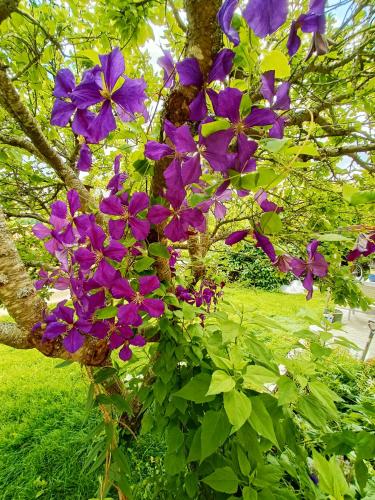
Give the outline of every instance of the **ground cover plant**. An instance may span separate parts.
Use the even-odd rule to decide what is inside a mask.
[[[265,0],[234,1],[137,2],[26,4],[13,0],[0,3],[1,50],[0,83],[3,200],[0,215],[0,300],[14,321],[0,323],[0,341],[13,348],[36,349],[48,357],[66,360],[62,368],[78,362],[89,383],[86,410],[100,420],[88,435],[90,443],[82,464],[82,475],[98,474],[99,484],[95,498],[270,498],[364,498],[371,494],[374,439],[372,401],[366,388],[349,398],[345,386],[362,382],[357,373],[335,365],[336,348],[354,348],[348,341],[332,335],[332,326],[320,312],[302,311],[287,317],[238,306],[216,271],[211,257],[216,245],[227,248],[246,244],[258,248],[276,271],[300,279],[309,302],[318,288],[329,293],[329,303],[365,308],[371,303],[359,290],[352,273],[352,264],[375,253],[372,117],[373,70],[371,60],[373,5],[365,1],[346,1],[336,6],[341,14],[323,0],[293,2]],[[158,448],[157,464],[135,478],[140,450],[135,445],[137,438]],[[157,62],[164,71],[160,79],[146,49],[159,26],[164,27],[165,47]],[[68,292],[69,299],[48,306],[45,300],[52,288]],[[363,366],[365,387],[369,372]]]

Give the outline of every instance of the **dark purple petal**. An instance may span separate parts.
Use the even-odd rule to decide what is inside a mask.
[[[317,249],[319,245],[319,241],[315,239],[314,238],[306,247],[307,253],[310,261],[311,260],[314,258],[314,257],[317,251]]]
[[[253,107],[251,112],[244,121],[247,127],[251,128],[255,126],[264,126],[271,125],[276,121],[277,116],[273,110],[266,108],[260,109],[262,108]]]
[[[158,141],[148,141],[145,146],[145,156],[150,159],[155,160],[159,160],[165,157],[165,156],[172,155],[174,154],[174,150],[170,148],[167,144],[156,142]]]
[[[290,57],[292,57],[296,54],[299,49],[301,44],[301,40],[298,34],[298,26],[296,22],[297,21],[292,21],[291,27],[287,43],[288,52]]]
[[[89,131],[90,142],[98,143],[109,135],[110,132],[116,129],[116,122],[112,112],[111,103],[108,99],[103,104],[97,116],[92,120],[90,124]]]
[[[229,87],[219,92],[220,93],[215,95],[215,97],[213,92],[209,92],[210,97],[213,105],[216,116],[224,117],[229,119],[233,124],[237,124],[240,120],[240,106],[243,94],[239,89]],[[213,95],[214,99],[212,97]]]
[[[93,248],[100,251],[103,249],[104,242],[106,238],[106,234],[102,228],[98,225],[94,223],[94,224],[89,225],[91,226],[87,229],[87,235],[89,238]]]
[[[189,126],[186,124],[179,127],[175,127],[172,123],[165,119],[164,128],[167,135],[175,146],[177,152],[183,153],[194,152],[196,151],[196,145],[190,130]]]
[[[171,214],[170,210],[162,205],[153,205],[150,209],[148,213],[148,220],[153,224],[159,224],[166,220]]]
[[[272,212],[279,213],[284,209],[273,202],[269,201],[268,198],[267,192],[266,192],[262,189],[260,189],[254,196],[255,200],[265,213],[266,212]]]
[[[190,114],[190,120],[195,121],[201,121],[206,117],[208,112],[206,102],[206,95],[204,90],[201,90],[194,99],[189,106]]]
[[[283,82],[278,88],[276,92],[276,100],[273,106],[273,109],[280,110],[288,110],[290,109],[291,101],[289,96],[290,86],[291,84],[288,82]]]
[[[231,50],[224,47],[217,55],[208,76],[208,83],[215,81],[224,81],[226,77],[230,74],[233,66],[233,61],[236,54]]]
[[[112,195],[108,197],[103,199],[100,203],[100,211],[108,215],[122,215],[124,212],[124,208],[119,197],[115,195]]]
[[[284,129],[286,120],[281,116],[276,118],[274,123],[269,132],[269,136],[272,138],[282,139],[284,136]]]
[[[324,277],[327,275],[328,271],[328,264],[325,259],[323,255],[318,252],[315,255],[313,262],[311,266],[311,269],[314,275],[320,277]]]
[[[199,88],[203,85],[203,76],[198,62],[196,58],[186,58],[185,60],[176,64],[176,68],[179,75],[181,85],[186,86],[194,85]]]
[[[273,264],[277,259],[275,251],[273,246],[269,238],[255,231],[254,232],[253,234],[257,242],[256,246],[262,249],[268,257]]]
[[[74,189],[67,191],[67,198],[71,215],[74,216],[77,211],[81,208],[81,205],[78,193]]]
[[[188,235],[187,229],[181,221],[179,217],[174,216],[166,227],[165,226],[164,232],[165,236],[173,242],[181,241],[187,239]]]
[[[163,68],[164,72],[164,86],[167,88],[172,88],[175,82],[174,74],[175,68],[173,59],[171,53],[168,51],[163,50],[164,56],[160,57],[157,61],[159,65]]]
[[[134,303],[128,303],[130,304],[123,305],[118,308],[118,317],[120,321],[128,325],[138,326],[142,323],[142,319],[139,314],[140,305]]]
[[[152,276],[143,276],[139,278],[139,288],[140,292],[142,295],[146,295],[152,293],[152,292],[160,287],[160,282],[158,277],[154,275],[150,275]]]
[[[149,204],[149,198],[147,194],[143,192],[137,192],[135,193],[134,193],[129,203],[129,213],[134,216],[146,209],[148,208]]]
[[[122,76],[125,70],[125,65],[124,58],[122,54],[120,49],[116,46],[109,54],[103,55],[99,55],[100,60],[102,69],[104,76],[104,80],[107,88],[111,93],[119,78]]]
[[[145,311],[152,317],[160,317],[164,312],[164,303],[162,300],[158,299],[151,299],[148,298],[144,299],[141,305],[141,309]]]
[[[197,208],[187,208],[181,212],[181,220],[187,228],[189,225],[198,230],[200,230],[201,226],[205,224],[205,220],[206,220],[202,212]]]
[[[59,200],[51,204],[51,215],[60,219],[66,219],[67,215],[67,207],[65,203]]]
[[[221,203],[216,202],[214,206],[214,215],[217,220],[220,220],[225,218],[227,210],[225,206]]]
[[[220,25],[222,30],[228,38],[235,46],[239,44],[239,40],[240,41],[238,32],[233,28],[231,27],[231,23],[236,9],[239,3],[239,0],[225,0],[223,4],[218,13],[218,21]]]
[[[77,329],[72,329],[67,336],[63,339],[63,344],[65,348],[68,352],[73,353],[80,349],[83,346],[85,338],[83,335],[81,335]]]
[[[258,37],[262,38],[275,32],[286,21],[288,12],[288,0],[250,0],[243,13],[243,16],[250,27]]]
[[[309,7],[309,12],[315,14],[319,15],[323,15],[324,13],[325,6],[326,0],[310,0]]]
[[[190,184],[197,183],[199,182],[200,177],[202,174],[201,164],[199,154],[194,156],[186,159],[182,164],[181,173],[183,185],[186,186]]]
[[[150,222],[146,219],[142,220],[134,217],[129,218],[129,225],[131,229],[133,235],[136,240],[141,241],[146,239],[150,231]]]
[[[127,279],[123,278],[118,278],[114,283],[111,289],[111,292],[114,297],[119,299],[120,298],[124,298],[128,300],[129,301],[131,301],[135,294]]]
[[[105,99],[101,94],[101,87],[95,82],[94,81],[87,83],[81,83],[72,91],[71,96],[72,101],[75,106],[80,109],[86,109],[91,106],[103,101]]]
[[[71,324],[73,323],[74,313],[74,309],[71,308],[63,305],[61,302],[56,308],[55,311],[56,317],[60,318],[61,319],[67,323]]]
[[[96,260],[96,254],[87,249],[82,247],[78,249],[77,249],[74,254],[75,260],[83,269],[87,270],[89,269],[95,264]]]
[[[32,227],[32,231],[35,236],[39,239],[45,239],[50,236],[51,236],[51,229],[50,229],[43,224],[41,223],[37,223]]]
[[[182,177],[182,172],[180,163],[177,159],[171,162],[171,163],[163,173],[166,184],[168,198],[171,202],[173,206],[180,206],[182,202],[185,198],[186,194]]]
[[[68,123],[70,119],[76,108],[74,104],[64,101],[60,99],[56,99],[54,103],[51,115],[51,121],[50,119],[51,124],[56,126],[65,127]]]
[[[130,344],[135,346],[142,347],[146,344],[146,342],[145,338],[141,335],[136,335],[131,339],[130,340]]]
[[[128,361],[132,356],[132,352],[129,346],[125,346],[120,350],[119,355],[120,359],[121,359],[124,361]]]
[[[303,274],[304,274],[307,268],[307,266],[306,262],[301,259],[297,258],[293,258],[290,260],[290,264],[291,270],[295,276],[299,277]]]
[[[232,129],[225,130],[222,130],[212,134],[207,137],[200,137],[200,143],[205,146],[205,150],[202,152],[202,156],[206,159],[212,168],[217,171],[227,171],[230,166],[231,158],[227,153],[229,145],[232,139],[234,134]]]
[[[111,237],[116,240],[120,240],[123,237],[126,226],[127,228],[127,223],[126,221],[122,219],[117,219],[119,220],[110,220],[109,223],[109,232]]]
[[[55,79],[55,87],[53,93],[54,96],[59,98],[64,97],[69,97],[69,93],[74,89],[75,85],[75,79],[73,73],[68,69],[62,69],[57,72]]]
[[[91,328],[89,334],[99,339],[104,339],[107,335],[109,328],[109,323],[104,321],[97,321]]]
[[[272,70],[264,73],[261,77],[262,84],[261,89],[261,93],[264,98],[269,101],[270,105],[272,105],[275,93],[275,72],[276,71]]]
[[[77,229],[81,237],[84,238],[86,237],[88,229],[90,228],[91,224],[95,223],[95,217],[93,214],[87,215],[89,214],[83,214],[74,218],[74,222]]]
[[[308,272],[305,278],[302,283],[304,288],[307,290],[308,290],[308,293],[306,297],[308,301],[309,300],[312,298],[313,290],[313,283],[314,281],[312,272]]]
[[[93,141],[90,136],[90,126],[92,122],[96,115],[90,111],[86,109],[82,110],[78,109],[73,120],[72,125],[72,129],[75,134],[84,136],[88,142],[92,143]]]
[[[116,90],[112,96],[113,101],[117,104],[116,110],[121,120],[124,122],[134,121],[136,118],[136,114],[141,114],[146,121],[148,118],[148,113],[144,103],[147,98],[145,91],[147,85],[143,78],[136,79],[126,78],[124,84],[117,90]]]
[[[231,246],[241,241],[249,235],[250,231],[248,230],[242,230],[234,232],[226,238],[225,243],[226,244]]]
[[[59,336],[60,335],[66,332],[68,326],[64,323],[56,322],[52,322],[47,325],[47,326],[43,336],[43,340],[53,340]]]
[[[79,171],[83,171],[87,172],[90,171],[92,163],[92,154],[90,149],[86,143],[83,143],[80,148],[78,161],[77,164],[77,168]]]
[[[103,254],[108,258],[115,261],[120,262],[122,261],[127,252],[127,250],[122,244],[117,241],[113,240],[111,240],[111,241],[107,247],[103,250]]]
[[[309,14],[303,14],[298,18],[297,22],[304,33],[317,33],[324,34],[326,29],[325,15],[319,15],[313,14],[307,13]]]
[[[104,260],[101,260],[98,266],[98,268],[94,275],[94,280],[100,285],[106,288],[110,289],[113,285],[118,275],[118,273],[109,263]]]

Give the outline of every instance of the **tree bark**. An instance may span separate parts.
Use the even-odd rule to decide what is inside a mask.
[[[0,0],[0,23],[6,19],[8,17],[18,8],[19,0]]]

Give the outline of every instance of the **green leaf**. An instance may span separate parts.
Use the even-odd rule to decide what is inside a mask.
[[[155,261],[156,260],[150,257],[146,256],[138,260],[137,261],[134,265],[134,269],[138,272],[140,272],[144,271],[148,269],[152,266]]]
[[[270,370],[262,366],[258,365],[249,365],[246,370],[246,372],[243,378],[244,380],[244,387],[252,389],[259,386],[263,389],[264,384],[272,383],[276,383],[277,379],[279,378],[279,374],[276,374]]]
[[[206,373],[200,373],[194,377],[181,389],[173,394],[174,396],[178,397],[198,403],[203,403],[211,401],[214,399],[214,396],[206,396],[211,380],[211,376]]]
[[[364,192],[359,192],[352,195],[350,203],[354,206],[371,203],[375,203],[375,191],[362,191]]]
[[[319,241],[326,241],[330,242],[339,241],[352,241],[352,239],[340,234],[329,233],[327,234],[317,234],[316,237]]]
[[[226,119],[216,119],[218,120],[209,123],[203,124],[201,128],[201,132],[204,138],[216,132],[229,129],[231,125],[230,124]]]
[[[230,423],[234,426],[234,430],[236,431],[241,428],[250,416],[252,409],[251,401],[245,394],[236,390],[233,390],[229,392],[224,394],[224,407]]]
[[[261,72],[263,73],[271,70],[275,70],[275,78],[288,79],[291,74],[291,70],[288,59],[282,51],[278,50],[272,50],[266,54],[264,58],[260,65]]]
[[[275,172],[272,168],[264,167],[259,167],[256,172],[252,172],[243,176],[239,178],[237,187],[240,187],[244,189],[256,191],[261,187],[269,189],[276,186],[283,180],[283,176]],[[237,175],[238,177],[238,172],[236,172],[232,175]]]
[[[217,450],[226,440],[230,434],[231,426],[223,410],[219,411],[213,411],[211,410],[206,412],[202,420],[201,433],[201,462]]]
[[[153,168],[152,164],[146,159],[138,159],[140,160],[136,160],[133,164],[135,171],[137,172],[142,176],[151,175]]]
[[[215,370],[212,375],[211,381],[207,395],[214,395],[231,391],[235,386],[235,382],[232,377],[225,372],[221,370]]]
[[[266,212],[261,215],[260,223],[263,233],[268,234],[274,234],[279,233],[282,229],[282,223],[279,214],[278,214],[274,212]]]
[[[344,475],[336,458],[332,456],[329,462],[320,454],[313,449],[313,458],[314,466],[318,474],[319,480],[319,486],[321,490],[329,495],[332,495],[335,500],[344,500],[344,495],[350,491]]]
[[[118,308],[115,306],[108,306],[97,310],[95,313],[95,317],[98,319],[106,319],[115,317],[117,314]]]
[[[230,320],[222,320],[219,325],[221,330],[222,334],[223,343],[226,344],[235,341],[237,337],[238,337],[243,333],[243,329],[241,325],[238,323],[234,321]]]
[[[278,444],[275,433],[272,419],[265,406],[261,398],[256,396],[251,398],[252,410],[249,420],[251,425],[256,432],[270,441],[278,447]]]
[[[168,259],[170,258],[170,254],[166,246],[161,243],[155,242],[156,243],[152,243],[148,246],[148,250],[150,254],[151,255],[161,257]]]
[[[115,368],[111,367],[103,367],[98,370],[94,375],[94,379],[95,383],[99,384],[112,377],[116,375],[117,374],[117,370]]]
[[[280,152],[289,141],[289,139],[268,139],[263,141],[262,140],[263,147],[268,151],[273,153],[277,153]]]
[[[368,469],[367,466],[363,460],[357,460],[355,463],[355,475],[358,483],[362,491],[366,486],[366,484],[369,477]]]
[[[237,445],[237,456],[240,468],[242,474],[246,477],[250,474],[251,467],[250,463],[245,453],[240,445]]]
[[[316,146],[313,142],[307,142],[303,144],[298,146],[295,146],[288,148],[288,153],[295,155],[296,155],[319,156],[319,152]]]
[[[352,197],[355,193],[359,193],[358,192],[357,188],[350,184],[344,184],[342,190],[344,200],[350,203]]]
[[[172,453],[178,450],[182,445],[184,441],[184,435],[179,426],[177,425],[170,425],[167,429],[167,435],[166,440],[168,451],[168,453]]]
[[[63,368],[69,366],[75,362],[68,360],[66,360],[54,366],[54,368]]]
[[[231,494],[237,492],[239,482],[237,477],[232,468],[227,466],[222,468],[217,469],[211,474],[202,479],[202,481],[216,491]]]
[[[298,391],[296,385],[293,380],[288,377],[284,375],[279,378],[277,383],[278,387],[278,405],[287,405],[294,402],[298,399]]]

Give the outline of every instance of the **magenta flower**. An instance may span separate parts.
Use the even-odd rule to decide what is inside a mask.
[[[138,326],[142,323],[142,319],[139,313],[143,311],[155,318],[160,317],[164,312],[164,302],[159,299],[145,297],[160,287],[160,282],[157,276],[151,275],[153,276],[143,276],[139,278],[138,285],[138,291],[134,290],[129,283],[127,279],[123,278],[116,280],[112,287],[111,292],[115,298],[123,298],[128,301],[128,304],[123,305],[118,308],[118,317],[121,322],[129,325]]]
[[[198,208],[200,208],[205,214],[210,208],[214,215],[217,220],[221,220],[225,218],[227,211],[227,209],[224,203],[231,200],[232,196],[232,191],[228,189],[224,189],[218,188],[211,198],[198,204]]]
[[[263,211],[264,212],[272,212],[279,213],[283,211],[283,207],[280,207],[276,204],[275,203],[268,200],[268,196],[267,192],[260,188],[254,196],[255,201],[256,201]]]
[[[239,0],[225,0],[223,4],[218,13],[218,21],[223,31],[231,42],[236,46],[239,44],[240,40],[238,32],[231,26],[232,21],[235,11],[239,4]]]
[[[357,239],[357,243],[355,248],[347,254],[347,261],[353,261],[357,259],[362,256],[366,257],[374,253],[375,253],[375,232],[368,234],[360,234]]]
[[[313,33],[313,39],[311,48],[307,58],[309,58],[315,50],[318,56],[327,53],[328,49],[327,43],[324,34],[326,30],[326,24],[324,12],[325,6],[325,0],[310,0],[310,3],[308,12],[299,16],[297,20],[292,22],[291,28],[287,44],[289,55],[294,56],[299,49],[301,44],[301,40],[298,34],[299,27],[303,33]]]
[[[256,231],[253,232],[253,237],[254,237],[257,243],[256,242],[256,247],[261,248],[268,257],[270,259],[271,263],[275,263],[277,259],[275,251],[273,246],[269,238],[262,234]]]
[[[160,224],[169,219],[169,221],[164,229],[165,236],[173,242],[188,240],[190,226],[200,232],[204,231],[206,226],[206,221],[202,211],[197,208],[191,208],[187,206],[186,202],[180,202],[177,200],[167,192],[165,197],[171,204],[171,210],[162,205],[153,205],[150,209],[148,215],[149,221],[153,224]]]
[[[87,172],[91,169],[92,161],[92,155],[91,151],[89,147],[86,143],[83,143],[80,148],[78,161],[77,164],[77,168],[79,171],[83,171]]]
[[[173,87],[175,83],[175,64],[171,55],[170,51],[163,50],[164,56],[160,57],[157,61],[164,71],[163,79],[164,81],[164,87],[169,88]]]
[[[231,246],[243,240],[250,234],[250,230],[240,230],[232,233],[225,239],[225,244]]]
[[[113,239],[118,240],[123,237],[125,229],[129,227],[133,235],[136,240],[146,240],[150,230],[150,225],[147,219],[141,219],[138,215],[149,207],[149,199],[146,193],[138,192],[133,194],[129,202],[127,202],[127,197],[112,195],[102,200],[100,204],[100,208],[101,212],[110,215],[120,216],[120,219],[111,219],[109,222],[109,232]]]
[[[302,281],[304,288],[308,291],[307,300],[311,299],[313,292],[313,286],[314,276],[321,277],[326,277],[328,270],[328,264],[323,255],[316,251],[320,241],[314,240],[306,246],[308,257],[307,261],[297,258],[293,258],[290,264],[291,266],[291,271],[298,277],[304,277],[303,282]]]
[[[197,95],[191,103],[189,107],[190,111],[190,119],[196,121],[201,121],[206,117],[208,112],[206,102],[206,86],[215,81],[219,81],[223,82],[232,69],[235,53],[229,49],[222,49],[216,56],[207,78],[206,84],[197,59],[193,58],[188,58],[176,65],[177,71],[179,75],[181,84],[185,86],[193,85],[199,89],[199,91]]]
[[[81,328],[87,326],[86,323],[75,319],[75,310],[69,307],[65,306],[63,301],[53,311],[55,318],[55,320],[48,323],[42,338],[42,341],[53,340],[62,335],[64,336],[63,341],[63,345],[67,351],[73,353],[80,349],[84,343],[85,337],[81,332]]]
[[[124,75],[125,65],[123,56],[119,48],[115,48],[111,53],[99,56],[101,64],[101,66],[96,68],[96,73],[94,78],[84,81],[74,88],[70,94],[73,104],[79,109],[86,109],[101,102],[102,106],[98,114],[91,121],[89,127],[90,142],[96,143],[108,136],[108,134],[116,128],[116,124],[112,108],[113,104],[117,114],[122,121],[126,122],[135,120],[137,113],[142,114],[147,121],[148,114],[144,104],[146,97],[145,91],[146,85],[143,79],[130,79]],[[125,80],[117,89],[117,85],[120,78]]]

